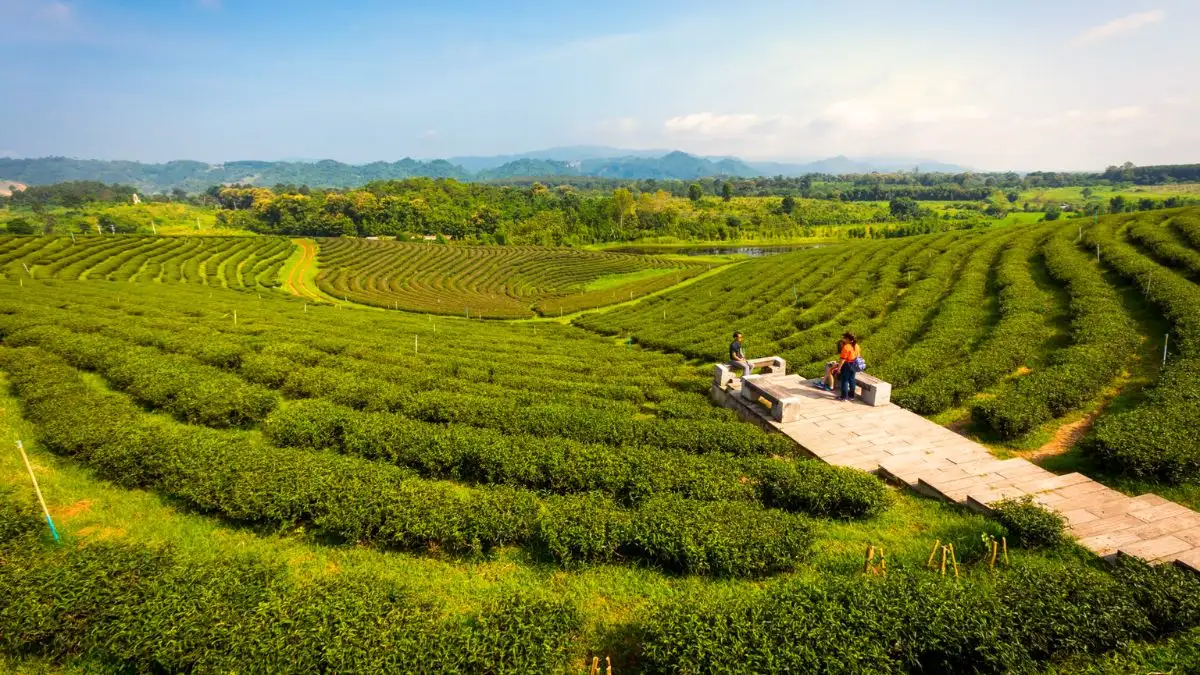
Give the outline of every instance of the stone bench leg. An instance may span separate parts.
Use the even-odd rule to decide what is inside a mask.
[[[802,405],[805,399],[801,397],[789,397],[780,400],[778,403],[773,404],[771,409],[772,417],[775,421],[784,424],[797,421],[802,418],[802,413],[803,409]]]
[[[868,405],[878,407],[890,403],[891,384],[886,382],[878,382],[880,383],[867,386],[859,386],[860,391],[859,396],[862,401]]]

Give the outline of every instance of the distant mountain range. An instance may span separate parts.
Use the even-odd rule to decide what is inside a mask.
[[[512,155],[484,157],[454,157],[444,160],[420,161],[408,158],[398,161],[352,165],[330,160],[308,161],[239,161],[216,164],[185,160],[153,165],[130,161],[82,160],[59,157],[31,159],[0,158],[0,181],[15,181],[31,186],[78,180],[90,180],[131,185],[148,192],[167,192],[176,188],[191,192],[202,191],[212,185],[238,183],[272,186],[278,183],[342,188],[359,186],[369,181],[425,177],[483,181],[533,177],[580,176],[620,179],[690,180],[711,177],[797,176],[814,173],[845,174],[904,171],[958,173],[970,170],[964,167],[927,160],[900,158],[867,158],[854,160],[841,156],[805,163],[764,162],[746,161],[733,157],[702,157],[678,151],[654,150],[630,150],[600,146],[572,146]]]

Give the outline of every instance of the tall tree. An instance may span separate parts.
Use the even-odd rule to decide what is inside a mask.
[[[618,216],[619,228],[624,231],[625,222],[626,218],[635,214],[634,207],[635,202],[631,191],[625,188],[617,188],[613,193],[614,206]]]
[[[732,184],[728,182],[724,182],[721,189],[721,193],[723,201],[728,202],[731,200],[733,192]]]
[[[700,185],[692,182],[688,189],[688,196],[691,201],[695,203],[700,201],[702,197],[702,189]]]

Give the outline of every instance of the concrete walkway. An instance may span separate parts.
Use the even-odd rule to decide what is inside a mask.
[[[717,402],[738,412],[743,419],[789,436],[807,453],[826,462],[868,471],[932,497],[945,499],[986,513],[989,504],[1004,498],[1032,495],[1036,501],[1065,517],[1069,531],[1083,546],[1101,556],[1130,555],[1152,563],[1171,562],[1200,572],[1200,513],[1150,493],[1131,498],[1077,473],[1057,475],[1023,459],[998,460],[983,446],[892,403],[874,408],[859,401],[844,402],[795,375],[768,376],[773,387],[786,388],[790,405],[800,406],[797,422],[777,423],[763,402],[751,403],[741,399],[739,378],[720,386],[714,383],[712,394]]]

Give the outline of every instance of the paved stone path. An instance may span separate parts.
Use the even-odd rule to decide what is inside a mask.
[[[1171,562],[1200,572],[1200,513],[1150,493],[1132,498],[1077,473],[1057,475],[1023,459],[998,460],[983,446],[892,403],[874,408],[859,401],[838,403],[832,393],[819,390],[797,376],[768,376],[773,386],[785,388],[801,408],[798,421],[775,423],[765,405],[749,403],[740,398],[741,381],[736,379],[722,387],[714,385],[713,397],[745,419],[786,434],[808,453],[828,463],[865,470],[929,496],[940,498],[986,512],[989,504],[1004,498],[1032,495],[1037,502],[1065,516],[1069,531],[1080,544],[1102,557],[1128,554],[1152,563]]]

